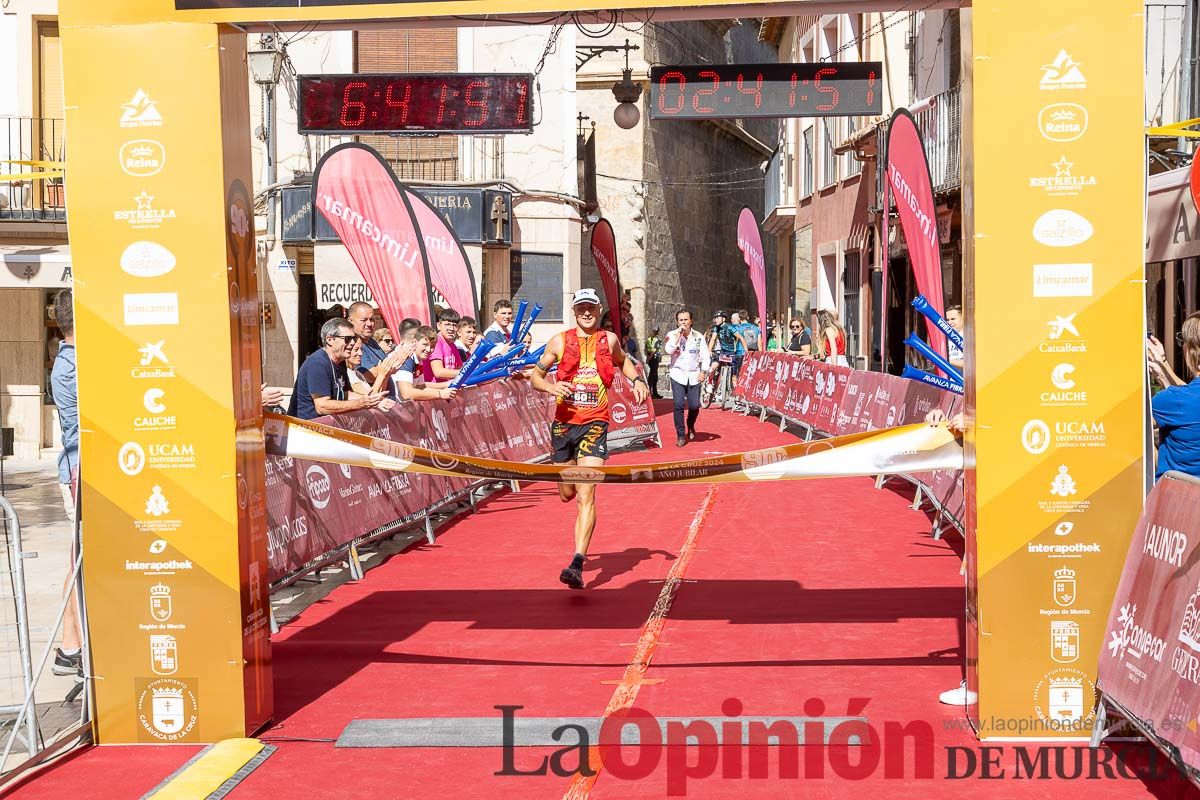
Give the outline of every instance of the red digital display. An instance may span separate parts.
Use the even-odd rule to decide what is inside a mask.
[[[526,74],[386,74],[312,75],[299,77],[298,127],[301,133],[382,133],[425,132],[448,133],[527,133],[532,131],[532,75]]]
[[[882,113],[882,66],[880,62],[848,62],[844,63],[776,63],[719,65],[658,66],[651,69],[650,119],[695,119],[874,115]]]

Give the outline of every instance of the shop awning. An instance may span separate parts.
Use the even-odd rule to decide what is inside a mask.
[[[48,244],[44,245],[0,243],[0,288],[45,288],[49,289],[68,288],[72,287],[72,266],[69,244]]]
[[[1151,176],[1148,181],[1147,234],[1146,263],[1200,257],[1200,217],[1189,190],[1189,166]]]

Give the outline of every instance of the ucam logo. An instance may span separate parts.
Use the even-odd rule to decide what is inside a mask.
[[[1046,140],[1057,142],[1070,142],[1081,138],[1088,128],[1088,112],[1082,105],[1070,103],[1057,103],[1045,106],[1039,113],[1038,118],[1039,131]]]
[[[314,464],[307,469],[305,477],[307,492],[315,508],[324,509],[329,503],[331,496],[331,482],[328,475],[322,467]]]
[[[1050,444],[1050,434],[1048,425],[1042,420],[1034,419],[1026,423],[1021,432],[1021,444],[1030,455],[1039,455],[1047,451]]]
[[[126,442],[120,449],[118,453],[118,464],[121,471],[126,475],[132,477],[138,475],[144,467],[146,462],[146,456],[142,447],[134,442]]]
[[[1092,237],[1094,229],[1090,222],[1081,215],[1073,211],[1064,209],[1053,209],[1042,214],[1034,224],[1032,232],[1033,238],[1040,243],[1052,247],[1068,247],[1081,244]]]
[[[147,241],[137,241],[127,246],[120,259],[121,270],[134,277],[145,278],[159,277],[172,271],[176,265],[176,259],[172,252],[165,247],[156,243]]]

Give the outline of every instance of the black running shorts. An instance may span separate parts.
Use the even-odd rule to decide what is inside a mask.
[[[575,425],[555,421],[551,425],[551,436],[553,449],[552,462],[558,464],[569,462],[584,457],[607,459],[608,455],[607,441],[608,423],[603,421],[596,421],[584,424]]]

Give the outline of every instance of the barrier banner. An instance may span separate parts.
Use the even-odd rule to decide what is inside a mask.
[[[595,467],[520,463],[452,454],[373,437],[281,415],[266,414],[267,453],[309,460],[409,473],[482,479],[579,483],[707,483],[865,476],[962,467],[963,447],[945,426],[917,425],[687,461]]]
[[[648,398],[639,405],[634,398],[632,385],[619,370],[609,390],[611,414],[608,438],[610,449],[626,446],[632,443],[653,441],[656,445],[661,446],[661,439],[652,399]],[[644,379],[646,373],[640,362],[637,366],[638,372]]]
[[[825,433],[836,433],[834,422],[849,378],[853,371],[846,367],[779,353],[758,352],[747,354],[735,390],[736,395],[766,406]]]
[[[1106,695],[1147,724],[1158,737],[1178,748],[1181,760],[1194,770],[1200,767],[1200,550],[1197,546],[1197,533],[1200,529],[1200,481],[1171,471],[1156,483],[1147,500],[1133,536],[1110,611],[1099,658],[1097,685]],[[1078,562],[1064,561],[1054,574],[1053,607],[1064,624],[1081,613],[1077,599],[1077,581],[1082,581]],[[1063,724],[1091,726],[1085,715],[1064,715]],[[1087,726],[1063,729],[1086,732]],[[1064,686],[1064,690],[1082,693],[1078,688]],[[1091,697],[1081,697],[1081,702],[1090,702]]]
[[[391,168],[376,151],[364,145],[352,142],[336,146],[323,155],[316,168],[312,184],[312,204],[331,224],[362,275],[385,318],[394,325],[406,317],[431,321],[433,302],[426,246],[417,228],[413,209],[406,190],[400,184]]]
[[[400,525],[420,517],[423,511],[464,488],[471,481],[436,475],[412,475],[346,465],[337,466],[277,455],[268,455],[266,467],[269,575],[272,584],[337,548],[388,525]],[[550,451],[549,423],[554,399],[531,388],[526,380],[514,379],[462,390],[451,402],[403,402],[387,412],[372,409],[320,418],[323,426],[394,443],[397,448],[409,443],[442,451],[520,462],[543,456]]]

